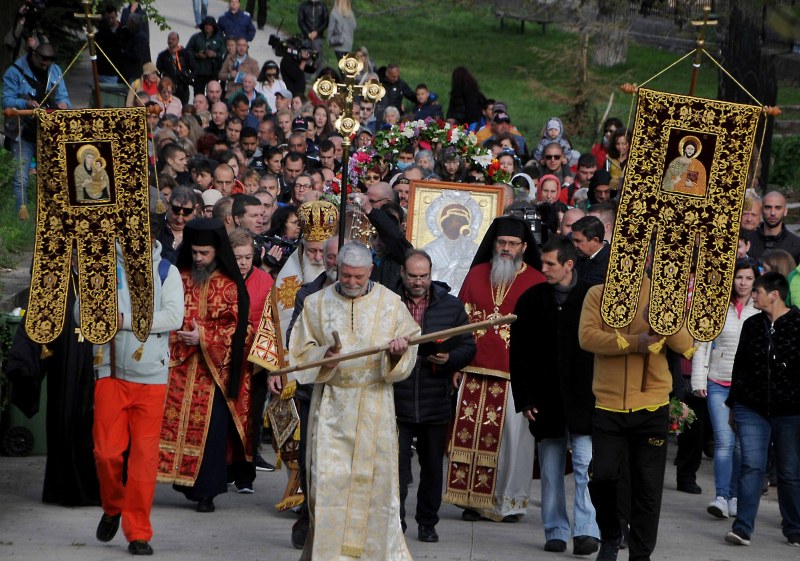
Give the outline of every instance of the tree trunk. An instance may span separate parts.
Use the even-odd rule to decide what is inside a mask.
[[[627,36],[630,23],[628,12],[628,2],[624,0],[601,0],[598,4],[598,13],[594,35],[594,47],[592,51],[592,63],[602,67],[610,67],[625,63],[627,59]]]
[[[721,63],[735,79],[755,97],[762,105],[775,105],[777,101],[778,86],[773,55],[761,53],[761,33],[763,22],[763,4],[758,0],[745,0],[731,4],[731,9],[727,16],[721,56]],[[753,162],[748,178],[748,186],[765,188],[767,184],[772,132],[775,117],[767,118],[765,141],[760,153],[760,171]],[[756,104],[756,102],[725,74],[720,71],[718,83],[718,97],[723,100],[739,103]],[[756,149],[762,135],[763,123],[759,128],[756,138]],[[758,179],[758,184],[753,184],[752,175]]]

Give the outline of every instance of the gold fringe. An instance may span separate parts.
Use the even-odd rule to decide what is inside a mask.
[[[662,337],[659,341],[648,346],[648,350],[649,349],[651,353],[656,354],[660,353],[666,340],[666,337]]]
[[[140,361],[143,355],[144,349],[144,345],[142,342],[137,349],[133,354],[132,357],[136,362]]]
[[[27,208],[25,204],[23,203],[20,207],[18,212],[18,216],[19,220],[28,220],[29,218],[29,213]]]
[[[46,345],[42,345],[40,355],[40,359],[44,360],[50,357],[54,354],[53,351],[49,350]]]
[[[301,437],[301,432],[300,423],[298,422],[292,437],[294,441],[300,441]]]
[[[620,334],[618,330],[615,329],[615,331],[616,341],[619,349],[622,350],[627,349],[630,345],[624,337]]]
[[[696,352],[698,348],[698,345],[695,345],[683,353],[683,356],[687,359],[691,359]]]
[[[99,366],[102,364],[102,360],[103,356],[102,346],[98,346],[97,348],[97,352],[94,357],[94,366]]]
[[[276,471],[281,469],[282,461],[280,450],[277,451],[276,458],[275,469]]]
[[[280,395],[280,400],[290,399],[295,397],[296,389],[296,385],[297,387],[296,381],[291,381],[284,386],[282,391]]]

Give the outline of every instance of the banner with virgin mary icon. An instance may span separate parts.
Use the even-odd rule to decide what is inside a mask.
[[[81,334],[94,345],[108,342],[118,330],[116,243],[122,249],[124,268],[119,274],[127,274],[132,308],[132,331],[141,342],[149,335],[153,312],[153,280],[149,220],[148,156],[146,110],[142,108],[55,110],[54,112],[35,110],[39,131],[37,139],[38,180],[36,234],[30,295],[25,324],[28,335],[35,343],[46,344],[57,338],[63,329],[66,306],[71,266],[78,270]]]
[[[762,107],[718,101],[639,88],[637,106],[629,157],[620,198],[601,310],[604,321],[614,329],[628,326],[637,312],[639,290],[644,277],[651,242],[654,238],[651,274],[651,296],[647,314],[653,332],[665,336],[677,332],[685,323],[692,336],[701,341],[709,341],[716,337],[723,327],[730,298],[738,235],[750,161]],[[695,282],[687,315],[687,302],[691,277]]]

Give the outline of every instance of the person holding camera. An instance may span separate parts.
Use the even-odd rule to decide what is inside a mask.
[[[12,51],[12,61],[20,57],[25,57],[30,51],[34,50],[42,43],[49,42],[47,38],[43,35],[39,25],[40,12],[44,9],[45,5],[44,0],[26,0],[19,9],[16,15],[16,21],[14,25],[4,37],[4,43],[6,47]]]
[[[40,43],[37,48],[15,62],[7,69],[3,76],[2,108],[25,109],[45,108],[50,109],[68,109],[71,105],[60,67],[55,62],[55,50],[51,43]],[[37,126],[34,116],[21,119],[11,117],[5,120],[5,148],[10,151],[15,160],[12,190],[18,209],[25,204],[31,159],[35,153]]]
[[[182,105],[187,105],[189,98],[189,87],[192,83],[196,64],[193,54],[182,46],[177,32],[172,31],[168,35],[168,48],[158,54],[156,66],[162,76],[171,78],[175,85],[174,95],[180,100]]]

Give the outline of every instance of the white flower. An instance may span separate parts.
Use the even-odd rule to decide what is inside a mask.
[[[491,153],[487,151],[483,152],[474,154],[471,157],[474,162],[483,168],[487,168],[491,164],[493,157]]]

